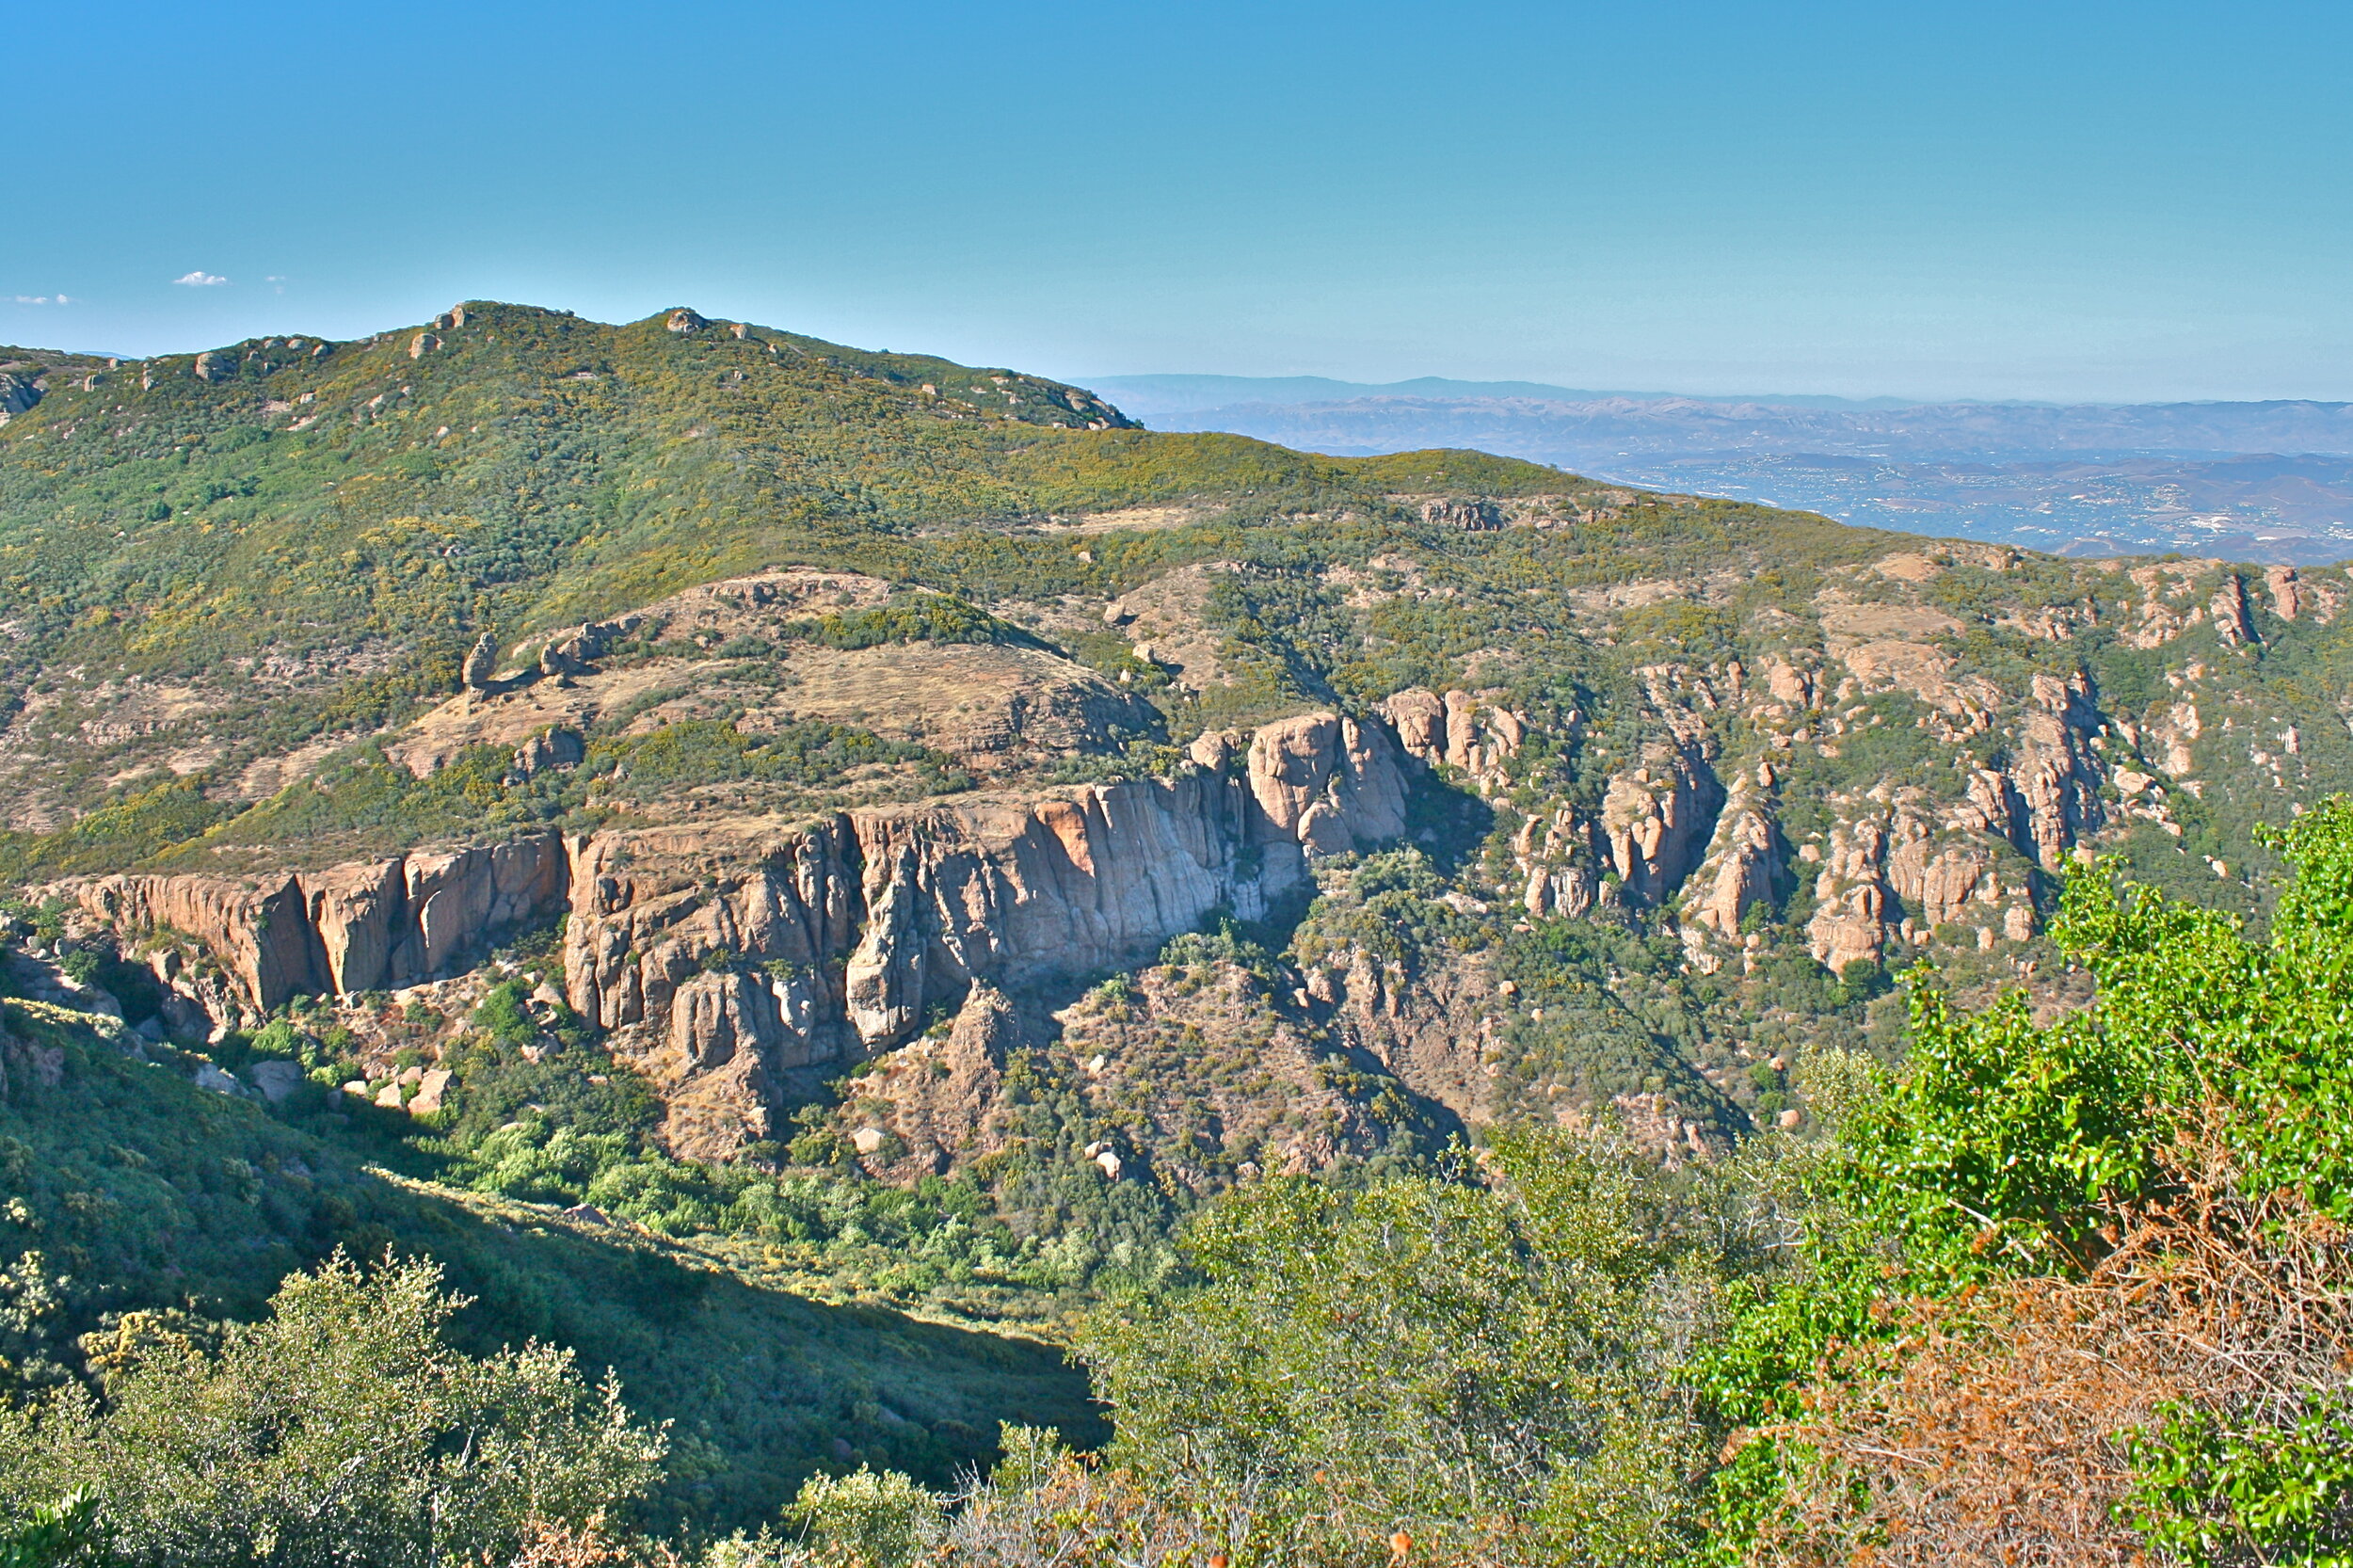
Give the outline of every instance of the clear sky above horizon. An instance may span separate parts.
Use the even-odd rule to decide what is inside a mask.
[[[193,349],[273,331],[348,336],[420,320],[460,297],[523,299],[617,321],[678,303],[849,342],[1077,377],[1161,371],[1531,379],[1582,387],[2059,399],[2353,397],[2353,8],[2320,4],[1535,3],[836,4],[154,4],[87,2],[11,14],[0,342],[134,353]]]

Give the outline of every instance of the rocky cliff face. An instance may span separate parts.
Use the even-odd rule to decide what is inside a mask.
[[[1753,907],[1776,902],[1787,883],[1786,850],[1777,823],[1771,793],[1775,775],[1769,762],[1738,775],[1683,910],[1689,932],[1706,931],[1726,941],[1739,940],[1744,918]],[[1718,963],[1706,943],[1692,943],[1694,961],[1711,972]]]
[[[963,1008],[977,987],[1015,988],[1133,966],[1220,906],[1253,920],[1302,880],[1306,856],[1371,847],[1402,832],[1405,782],[1396,744],[1379,728],[1319,713],[1208,743],[1177,776],[1032,794],[986,794],[852,811],[761,835],[740,824],[596,836],[574,846],[565,964],[571,1004],[594,1024],[616,1031],[670,1093],[680,1145],[696,1149],[729,1136],[767,1136],[791,1071],[899,1046],[936,1017]]]
[[[1337,1041],[1375,1062],[1414,1091],[1468,1124],[1483,1124],[1495,1116],[1494,1064],[1485,1058],[1496,1041],[1503,1000],[1490,964],[1481,955],[1414,974],[1360,951],[1350,954],[1347,965],[1311,968],[1305,976],[1305,995],[1326,1012]]]
[[[392,989],[451,974],[504,930],[565,913],[564,996],[662,1089],[674,1147],[712,1156],[779,1132],[778,1116],[855,1057],[910,1052],[972,1093],[949,1103],[917,1079],[889,1134],[923,1160],[985,1138],[985,1092],[1008,1050],[1063,1029],[1032,1015],[1043,991],[1139,965],[1215,908],[1255,919],[1310,892],[1316,860],[1408,836],[1410,794],[1434,776],[1493,836],[1447,874],[1449,903],[1490,922],[1607,914],[1677,936],[1692,967],[1737,980],[1760,971],[1762,923],[1835,971],[1942,944],[1988,952],[2032,938],[2052,875],[2079,855],[2151,827],[2182,840],[2175,807],[2243,755],[2267,791],[2310,784],[2318,725],[2260,712],[2248,674],[2353,599],[2340,574],[2276,569],[2256,580],[2204,562],[2067,569],[2108,585],[2023,608],[1971,609],[2018,557],[1944,547],[1835,568],[1809,600],[1755,611],[1740,655],[1625,663],[1609,686],[1405,688],[1355,716],[1322,712],[1197,737],[1170,776],[1047,788],[1018,760],[1110,749],[1123,696],[1109,676],[1033,648],[902,644],[845,651],[795,641],[789,628],[894,600],[890,584],[853,573],[779,570],[699,586],[629,616],[546,633],[419,722],[392,748],[419,774],[464,744],[514,744],[519,775],[579,764],[582,734],[674,719],[670,681],[767,679],[769,696],[727,709],[740,727],[890,705],[907,680],[906,732],[1000,763],[974,771],[1003,787],[904,804],[849,804],[816,815],[697,784],[628,827],[253,877],[118,875],[75,886],[82,908],[117,930],[179,934],[154,959],[191,1006],[220,1023],[251,1016],[297,993]],[[1515,1015],[1474,956],[1412,972],[1366,953],[1314,959],[1270,1006],[1465,1122],[1491,1115],[1499,1030]],[[1053,610],[1099,637],[1112,626],[1181,687],[1215,682],[1219,643],[1199,622],[1237,568],[1212,563],[1170,573],[1103,606],[1074,602]],[[1714,587],[1625,583],[1575,599],[1603,634],[1629,632],[1622,618]],[[2121,705],[2062,646],[2095,632],[2148,657],[2122,671],[2155,695]],[[1330,574],[1352,598],[1442,593],[1407,564]],[[1967,662],[1966,635],[2002,636],[2015,660],[2001,682]],[[1067,712],[1035,696],[1049,676]]]
[[[565,912],[564,966],[568,1004],[648,1071],[666,1096],[671,1142],[684,1153],[716,1154],[771,1133],[790,1096],[813,1083],[806,1069],[901,1045],[934,1017],[962,1009],[978,987],[1017,987],[1136,965],[1220,906],[1251,920],[1301,883],[1307,856],[1369,848],[1403,831],[1406,781],[1402,753],[1384,726],[1314,713],[1199,749],[1206,760],[1173,776],[1030,793],[979,793],[792,822],[732,819],[423,854],[265,879],[139,874],[95,879],[72,889],[83,910],[120,933],[178,933],[221,968],[244,1016],[265,1013],[297,993],[347,994],[433,980],[512,928]]]
[[[331,995],[399,987],[430,979],[479,952],[500,935],[553,915],[562,905],[566,888],[564,848],[554,835],[539,835],[499,845],[412,854],[374,862],[259,879],[184,875],[120,875],[74,884],[70,888],[83,911],[120,933],[187,937],[234,982],[230,999],[253,1013],[266,1013],[297,994]]]

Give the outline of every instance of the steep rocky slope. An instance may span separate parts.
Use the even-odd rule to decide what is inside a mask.
[[[1087,1191],[1021,1209],[1042,1226],[1159,1222],[1246,1174],[1417,1158],[1499,1118],[1617,1116],[1671,1160],[1711,1158],[1760,1122],[1804,1125],[1792,1066],[1817,1041],[1897,1048],[1893,973],[1930,954],[1962,985],[2027,984],[2046,1007],[2076,998],[2039,936],[2072,864],[2114,852],[2137,874],[2262,919],[2270,861],[2252,830],[2352,781],[2345,573],[2191,560],[2083,562],[1869,532],[1446,452],[1350,467],[1239,443],[1143,434],[1079,391],[1025,381],[942,401],[949,375],[695,317],[607,329],[497,306],[364,346],[284,340],[138,373],[187,418],[353,365],[335,392],[340,463],[390,461],[389,415],[358,399],[386,361],[437,408],[514,396],[517,357],[658,411],[592,459],[648,498],[628,529],[531,535],[570,502],[525,499],[514,526],[408,520],[450,541],[420,583],[500,538],[539,542],[448,600],[435,627],[339,610],[382,523],[300,541],[286,504],[239,536],[298,583],[328,583],[318,627],[244,626],[238,693],[182,659],[200,600],[88,576],[66,620],[19,585],[20,664],[0,760],[26,780],[8,852],[85,943],[135,962],[157,1032],[224,1046],[286,1023],[344,1053],[313,1070],[438,1126],[464,1102],[482,999],[519,973],[542,1054],[593,1048],[650,1093],[660,1145],[688,1159],[995,1182],[992,1192]],[[140,430],[124,370],[117,407],[45,395],[5,456],[24,494],[40,442],[72,452],[74,409]],[[272,415],[258,501],[292,475],[300,399]],[[555,486],[568,462],[542,425],[519,471]],[[111,514],[94,456],[78,505]],[[456,439],[411,419],[402,451]]]
[[[1035,765],[1166,728],[1162,712],[1048,648],[1015,648],[1044,679],[1011,690],[968,682],[971,645],[889,644],[928,692],[892,715],[990,783],[939,797],[800,811],[741,782],[690,777],[586,830],[539,829],[489,844],[266,872],[133,872],[60,885],[93,920],[149,945],[154,969],[217,1030],[253,1028],[294,997],[395,990],[460,970],[511,933],[563,916],[562,999],[659,1088],[670,1147],[704,1159],[779,1138],[831,1077],[877,1060],[860,1093],[889,1107],[858,1120],[874,1169],[944,1168],[991,1152],[1007,1053],[1033,1050],[1092,1094],[1106,1013],[1058,1002],[1099,975],[1138,968],[1154,1016],[1182,1014],[1150,965],[1164,944],[1213,918],[1284,923],[1370,854],[1404,842],[1444,860],[1443,840],[1485,830],[1429,905],[1469,933],[1411,954],[1342,931],[1248,984],[1272,1098],[1318,1083],[1342,1133],[1293,1146],[1286,1166],[1381,1146],[1388,1130],[1364,1109],[1385,1093],[1425,1126],[1474,1124],[1529,1108],[1580,1114],[1594,1096],[1563,1067],[1509,1082],[1513,1026],[1531,1022],[1478,932],[1598,920],[1673,937],[1683,968],[1736,995],[1792,948],[1836,976],[1952,949],[2028,977],[2056,873],[2102,847],[2187,861],[2185,820],[2210,834],[2216,794],[2269,793],[2284,811],[2342,776],[2344,721],[2307,732],[2264,686],[2228,679],[2330,632],[2352,587],[2339,573],[2274,571],[2255,584],[2219,565],[2065,568],[2080,600],[1998,614],[2055,650],[2105,624],[2134,652],[2180,657],[2137,715],[2104,708],[2089,674],[2029,672],[2015,689],[1971,668],[1936,586],[1966,572],[1994,583],[2028,562],[1955,548],[1901,550],[1824,575],[1808,625],[1767,605],[1746,657],[1629,663],[1619,708],[1507,687],[1396,691],[1352,718],[1330,711],[1197,734],[1185,753],[1147,745],[1134,777],[1054,784]],[[769,708],[733,701],[727,678],[749,661],[768,678],[807,657],[807,599],[884,604],[888,585],[850,574],[775,573],[737,580],[539,642],[388,739],[385,752],[424,776],[470,746],[499,746],[516,774],[593,775],[585,733],[658,734],[720,712],[743,730],[796,720],[797,684],[768,684]],[[1700,1075],[1616,1093],[1620,1112],[1675,1122],[1661,1142],[1693,1148],[1737,1127],[1754,1085]],[[1599,644],[1677,585],[1633,584],[1578,600],[1576,620]],[[1036,713],[1077,691],[1059,746],[1004,747],[1010,718],[972,719],[1000,698]],[[1231,1106],[1208,1118],[1149,1114],[1145,1148],[1175,1158],[1203,1126],[1250,1122]],[[1414,597],[1410,576],[1349,592],[1375,614]],[[1810,1036],[1824,1020],[1753,1002],[1749,1017]],[[2217,855],[2194,873],[2248,889]],[[672,623],[697,614],[709,636],[680,638]],[[1156,1071],[1182,1078],[1182,1055],[1160,1051]]]

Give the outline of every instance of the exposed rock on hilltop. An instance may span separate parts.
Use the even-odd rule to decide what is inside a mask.
[[[969,641],[877,641],[869,646],[828,646],[871,630],[848,616],[888,625],[895,600],[889,584],[857,573],[784,569],[706,584],[630,613],[523,640],[502,671],[486,652],[479,680],[470,663],[461,693],[419,718],[392,752],[415,773],[429,774],[472,745],[514,746],[534,736],[610,727],[624,734],[648,734],[680,719],[723,714],[752,734],[798,718],[856,724],[889,738],[929,745],[984,770],[1107,747],[1160,728],[1158,712],[1104,677],[1042,647],[983,638],[1017,635],[1012,627],[975,626]]]

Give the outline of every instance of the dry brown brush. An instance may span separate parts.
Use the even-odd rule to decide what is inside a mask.
[[[2217,1413],[2242,1426],[2291,1426],[2316,1400],[2353,1387],[2353,1235],[2282,1195],[2252,1201],[2233,1195],[2220,1157],[2196,1149],[2179,1202],[2115,1216],[2105,1256],[2080,1276],[2025,1278],[1971,1290],[1952,1300],[1904,1304],[1905,1332],[1892,1340],[1841,1352],[1804,1397],[1804,1415],[1770,1433],[1812,1461],[1795,1471],[1779,1528],[1765,1536],[1753,1560],[1780,1565],[2131,1565],[2153,1559],[2130,1523],[2134,1434],[2158,1429],[2172,1407]]]

